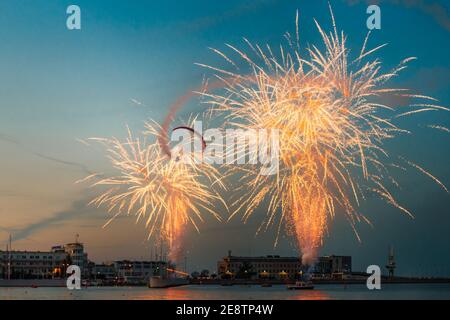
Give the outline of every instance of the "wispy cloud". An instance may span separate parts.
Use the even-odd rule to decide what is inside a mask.
[[[0,140],[13,144],[20,145],[20,142],[16,139],[15,138],[5,134],[0,133]]]
[[[13,229],[1,227],[0,225],[0,232],[8,232],[9,233],[13,231]]]
[[[75,162],[64,160],[63,160],[46,155],[36,152],[30,151],[32,154],[40,158],[50,161],[60,164],[68,166],[75,167],[87,174],[90,175],[94,174],[94,172],[90,170],[89,169],[88,167],[83,164],[82,164]]]
[[[26,194],[21,192],[17,192],[12,190],[2,189],[0,189],[0,196],[5,197],[20,197],[29,196]]]
[[[51,227],[55,227],[73,219],[85,217],[89,215],[93,218],[97,218],[99,217],[92,214],[95,213],[95,209],[88,207],[87,204],[88,203],[87,199],[82,199],[74,202],[69,209],[58,212],[51,216],[42,219],[20,228],[11,229],[1,228],[0,230],[2,230],[13,234],[14,241],[23,240],[28,238],[35,233],[46,229]],[[101,227],[101,224],[98,225]]]
[[[4,134],[0,133],[0,140],[17,146],[29,153],[39,158],[47,160],[56,163],[77,168],[81,171],[88,175],[94,174],[94,172],[89,169],[86,165],[71,161],[61,159],[34,151],[30,148],[17,139],[11,136]]]

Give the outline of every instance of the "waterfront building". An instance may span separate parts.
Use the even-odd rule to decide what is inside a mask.
[[[128,284],[132,285],[143,284],[147,284],[151,276],[159,275],[166,270],[166,262],[162,261],[138,261],[122,260],[107,263],[97,264],[92,263],[92,267],[90,269],[90,278],[97,281],[99,283],[105,283]]]
[[[43,279],[58,278],[62,277],[68,265],[67,262],[67,254],[64,252],[46,251],[48,252],[34,251],[9,251],[0,251],[0,278],[5,279],[34,279],[39,278]]]
[[[93,264],[92,268],[90,268],[91,274],[91,279],[95,280],[100,283],[102,282],[109,283],[115,282],[118,278],[118,277],[115,266],[113,263],[103,263],[101,264]]]
[[[300,258],[296,257],[281,257],[276,255],[272,255],[257,257],[232,256],[231,251],[229,251],[228,256],[225,257],[217,263],[218,271],[218,275],[222,278],[230,277],[235,278],[248,278],[289,279],[293,279],[299,276],[302,271],[302,266]]]
[[[158,275],[166,269],[167,262],[161,261],[135,261],[123,260],[113,262],[112,265],[115,271],[116,277],[121,282],[129,284],[146,284],[152,276]]]
[[[351,256],[340,256],[332,255],[330,256],[325,256],[319,257],[314,267],[314,273],[318,275],[329,276],[335,274],[350,274],[352,271],[352,261]]]
[[[88,276],[89,274],[88,261],[88,255],[84,250],[84,246],[82,243],[76,242],[74,243],[70,243],[63,246],[61,246],[53,247],[57,250],[64,250],[70,258],[71,262],[71,264],[76,265],[81,269],[83,277],[84,276]]]
[[[83,244],[77,242],[64,245],[53,246],[50,251],[11,251],[13,250],[0,251],[0,278],[7,279],[24,279],[47,278],[61,278],[66,276],[66,270],[69,265],[76,265],[80,267],[83,278],[89,275],[87,253],[85,253]]]
[[[230,250],[229,254],[217,263],[218,275],[222,278],[263,278],[280,279],[287,278],[292,279],[297,278],[303,274],[306,270],[308,266],[303,266],[299,257],[281,257],[276,255],[272,255],[259,257],[254,257],[232,256]],[[318,258],[313,270],[315,276],[328,278],[341,276],[344,274],[352,274],[352,260],[351,256],[342,256],[332,255]]]

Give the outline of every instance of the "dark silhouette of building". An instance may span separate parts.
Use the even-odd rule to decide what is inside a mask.
[[[228,255],[218,262],[218,275],[223,278],[273,278],[277,279],[290,278],[296,278],[302,272],[302,266],[300,258],[296,257],[281,257],[277,255],[272,255],[256,257],[232,256],[231,251],[229,251]]]
[[[331,255],[327,256],[319,257],[314,267],[313,272],[317,274],[329,275],[339,273],[344,273],[348,274],[352,272],[352,260],[351,256],[341,256]]]

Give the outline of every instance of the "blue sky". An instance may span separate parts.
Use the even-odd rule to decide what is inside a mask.
[[[84,206],[92,195],[91,191],[74,183],[89,171],[109,171],[108,165],[99,148],[89,148],[77,142],[76,138],[126,136],[125,125],[138,132],[149,117],[160,122],[175,98],[200,85],[205,71],[193,63],[218,64],[220,60],[208,51],[208,47],[224,49],[225,42],[243,47],[242,36],[259,43],[279,44],[285,31],[294,31],[296,9],[300,10],[300,32],[303,45],[320,42],[313,17],[327,29],[331,26],[327,2],[299,0],[195,1],[70,1],[18,0],[0,2],[0,149],[0,240],[6,240],[9,232],[17,235],[16,248],[45,250],[55,243],[71,241],[79,232],[93,260],[148,257],[151,244],[146,242],[145,230],[130,218],[123,218],[109,229],[100,229],[107,216],[103,211]],[[450,258],[445,253],[450,251],[450,197],[420,174],[412,173],[401,178],[404,188],[397,194],[416,214],[414,221],[370,198],[363,208],[374,222],[374,228],[359,226],[363,241],[359,244],[344,219],[337,217],[321,253],[352,254],[357,268],[361,269],[370,264],[384,264],[390,243],[397,249],[399,270],[406,274],[450,274]],[[409,55],[419,57],[393,83],[399,87],[408,87],[437,98],[446,106],[450,106],[450,19],[448,2],[418,0],[378,1],[382,11],[382,29],[373,32],[369,45],[390,44],[378,54],[387,70]],[[277,250],[272,248],[273,232],[254,238],[255,221],[243,227],[237,221],[225,226],[209,221],[201,235],[190,234],[187,242],[192,268],[204,266],[214,269],[215,261],[231,249],[237,254],[295,254],[295,250],[285,240]],[[449,135],[424,128],[429,123],[450,126],[449,113],[437,113],[405,120],[404,125],[415,132],[414,137],[404,137],[389,143],[388,147],[423,165],[450,186],[449,157]],[[331,1],[338,25],[348,36],[348,46],[358,52],[366,34],[367,1]],[[82,31],[69,31],[66,27],[66,7],[71,4],[80,5],[82,17]],[[192,100],[182,114],[203,110],[198,101]],[[141,100],[146,106],[138,106],[129,99]]]

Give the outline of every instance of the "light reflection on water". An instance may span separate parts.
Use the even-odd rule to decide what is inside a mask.
[[[316,300],[339,299],[443,299],[450,300],[450,284],[397,284],[393,285],[384,285],[380,291],[370,291],[363,285],[318,285],[315,290],[295,291],[287,290],[285,286],[280,285],[264,288],[256,285],[252,286],[240,286],[224,287],[212,285],[208,286],[189,286],[166,289],[151,289],[143,287],[94,287],[77,291],[70,291],[64,288],[0,288],[0,300],[15,300],[19,299],[34,300],[48,299],[61,300],[201,300],[205,299],[218,300],[264,300],[268,299],[281,300]]]
[[[217,300],[230,300],[234,299],[245,300],[285,299],[292,299],[296,300],[300,299],[317,300],[330,299],[326,294],[319,290],[303,291],[288,291],[285,286],[276,286],[265,288],[256,285],[254,286],[234,286],[230,287],[212,286],[194,286],[164,289],[151,289],[136,297],[136,299],[155,299],[155,295],[158,295],[158,298],[166,300],[187,300],[185,299],[196,300],[208,299]]]

